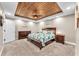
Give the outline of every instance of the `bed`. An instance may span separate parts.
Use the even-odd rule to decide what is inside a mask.
[[[40,48],[40,49],[53,42],[54,40],[55,42],[56,32],[56,28],[44,28],[44,30],[43,28],[41,32],[34,32],[29,34],[28,37],[28,41],[32,42],[33,44]]]

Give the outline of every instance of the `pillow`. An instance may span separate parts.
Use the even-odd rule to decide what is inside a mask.
[[[45,30],[43,30],[43,33],[47,33],[47,31]]]
[[[54,33],[55,35],[55,31],[51,30],[52,31],[46,31],[49,32]]]

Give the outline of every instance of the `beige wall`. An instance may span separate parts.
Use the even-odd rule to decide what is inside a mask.
[[[37,28],[37,25],[35,23],[31,22],[27,22],[20,20],[16,20],[15,23],[16,21],[16,25],[17,31],[30,31],[35,32]]]
[[[65,41],[71,42],[75,43],[76,42],[75,35],[75,15],[68,15],[68,16],[57,18],[52,21],[50,21],[49,26],[52,27],[56,27],[57,29],[57,34],[61,34],[65,35]],[[47,23],[48,23],[48,22],[47,21]]]
[[[41,31],[43,29],[41,28],[50,27],[56,27],[57,29],[57,34],[61,34],[65,35],[65,41],[66,41],[70,42],[75,43],[76,39],[75,41],[75,15],[67,15],[69,16],[60,17],[55,19],[49,20],[51,21],[47,21],[36,23],[30,22],[16,21],[17,25],[17,29],[18,31],[31,30],[33,32]]]

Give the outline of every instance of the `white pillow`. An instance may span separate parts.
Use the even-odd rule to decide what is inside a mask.
[[[54,34],[55,34],[55,31],[51,30],[52,31],[48,31],[46,32],[50,32]]]
[[[47,31],[45,30],[43,30],[43,33],[47,33]]]

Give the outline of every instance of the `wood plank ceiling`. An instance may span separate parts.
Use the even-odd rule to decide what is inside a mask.
[[[39,20],[45,17],[56,14],[62,12],[61,8],[60,8],[56,2],[19,2],[16,9],[15,16],[18,16],[31,19],[34,20]]]

